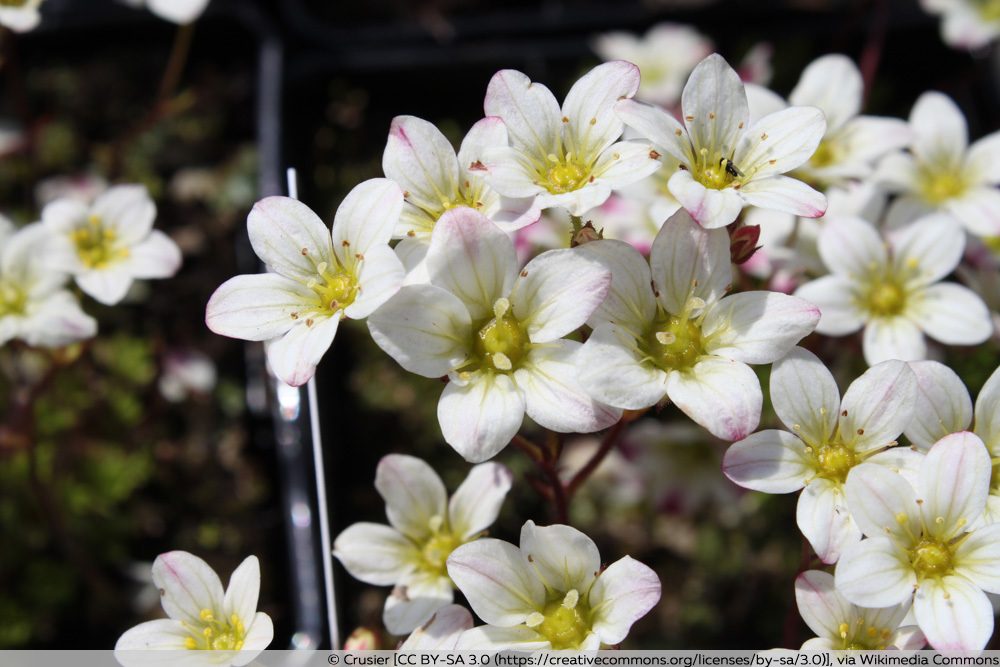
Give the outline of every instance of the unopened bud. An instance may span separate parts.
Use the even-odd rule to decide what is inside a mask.
[[[345,640],[343,646],[343,650],[349,651],[356,650],[378,650],[382,648],[381,638],[378,632],[372,629],[365,627],[358,627]]]
[[[744,225],[736,228],[730,232],[730,244],[731,262],[738,265],[749,261],[761,246],[757,245],[760,234],[760,225]]]
[[[576,247],[594,241],[603,239],[603,229],[598,230],[593,226],[592,222],[588,221],[577,231],[573,235],[571,240],[570,247]]]

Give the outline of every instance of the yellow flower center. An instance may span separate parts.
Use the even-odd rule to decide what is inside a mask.
[[[233,614],[228,618],[217,618],[212,609],[202,609],[199,615],[200,622],[196,624],[183,623],[190,634],[185,640],[185,648],[193,650],[238,650],[242,649],[246,635],[246,629],[238,615]]]
[[[875,650],[885,650],[893,634],[893,629],[870,626],[866,628],[864,618],[856,618],[857,627],[852,629],[849,623],[840,623],[838,630],[841,641],[841,650],[860,650],[864,651]]]
[[[75,245],[78,257],[83,265],[92,269],[102,269],[113,263],[123,260],[129,256],[128,247],[117,247],[117,234],[115,230],[104,225],[103,220],[98,216],[92,215],[87,218],[86,224],[75,229],[70,233],[70,237]]]
[[[560,158],[553,154],[547,156],[548,164],[538,170],[539,184],[551,193],[558,194],[574,191],[580,189],[590,181],[591,171],[589,166],[572,153],[568,153]]]
[[[574,589],[570,591],[561,599],[552,599],[547,602],[542,613],[536,612],[527,619],[527,625],[546,638],[554,650],[571,649],[579,649],[591,630],[591,610],[585,601],[580,598],[579,592]]]
[[[951,546],[940,541],[924,538],[915,547],[910,550],[909,555],[911,564],[917,575],[919,581],[929,578],[940,578],[950,573],[954,569],[953,555]]]
[[[527,333],[519,321],[514,317],[509,299],[501,298],[494,303],[494,317],[479,327],[474,335],[473,348],[478,360],[478,368],[503,373],[509,373],[516,369],[530,349],[530,341]]]
[[[839,152],[834,144],[828,141],[821,141],[816,150],[809,160],[809,165],[814,168],[823,168],[837,163],[839,159]]]
[[[645,352],[655,365],[666,371],[675,370],[685,370],[691,368],[703,354],[703,348],[701,334],[701,325],[697,319],[688,319],[687,315],[677,316],[662,313],[654,322],[651,333],[645,337]]]
[[[326,262],[321,262],[316,266],[317,276],[308,281],[307,286],[316,293],[320,311],[327,311],[334,312],[345,308],[353,303],[358,293],[358,287],[357,280],[353,273],[339,266],[333,268]]]
[[[426,570],[442,576],[447,576],[446,562],[451,553],[462,544],[461,540],[448,531],[444,530],[433,534],[424,544],[421,550],[421,554]]]
[[[906,293],[900,285],[890,279],[874,283],[868,291],[865,302],[868,311],[877,316],[891,316],[900,314],[904,309],[906,302]]]
[[[932,168],[925,168],[920,171],[917,178],[919,192],[923,199],[929,204],[936,206],[961,195],[967,189],[968,185],[960,167],[947,164],[943,164]]]
[[[844,483],[850,470],[857,464],[858,458],[853,450],[838,442],[824,444],[812,451],[818,472],[818,476],[835,482]]]
[[[29,0],[0,0],[0,7],[9,7],[16,8],[25,6]]]
[[[718,151],[710,151],[706,148],[701,148],[696,155],[696,162],[689,167],[693,178],[707,188],[719,190],[732,186],[739,187],[742,183],[746,176],[731,159],[731,155],[725,155]]]
[[[988,22],[1000,21],[1000,0],[979,0],[973,3],[979,7],[977,7],[980,15],[983,21]]]
[[[27,295],[24,289],[15,284],[7,282],[0,282],[0,317],[15,315],[24,315],[27,305]]]
[[[995,495],[1000,495],[1000,458],[993,458],[992,463],[992,468],[990,485],[991,493]]]

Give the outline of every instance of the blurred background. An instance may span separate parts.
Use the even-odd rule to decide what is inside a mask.
[[[258,270],[246,239],[245,216],[258,197],[284,193],[283,169],[298,168],[301,198],[329,222],[342,196],[359,181],[381,175],[381,158],[391,117],[410,113],[433,122],[456,143],[480,116],[487,81],[498,68],[518,68],[562,97],[576,78],[600,61],[592,48],[596,36],[614,29],[641,34],[662,20],[685,24],[703,33],[734,66],[754,52],[765,84],[786,96],[806,64],[824,53],[846,53],[874,77],[865,112],[905,118],[918,94],[930,88],[948,93],[964,109],[974,138],[998,128],[997,66],[992,54],[951,50],[939,38],[939,22],[911,0],[704,1],[700,0],[431,1],[213,0],[197,24],[182,28],[111,0],[47,0],[40,29],[24,35],[3,34],[0,76],[0,211],[21,224],[37,220],[43,204],[64,194],[91,197],[109,184],[143,182],[158,204],[157,225],[181,245],[185,264],[175,278],[141,284],[116,308],[84,303],[101,324],[98,338],[51,355],[12,342],[0,350],[0,648],[110,648],[125,629],[162,613],[148,569],[158,553],[178,548],[204,557],[224,579],[247,554],[259,555],[263,576],[260,608],[275,620],[275,649],[324,636],[308,443],[302,393],[276,394],[266,377],[259,347],[215,336],[204,325],[204,305],[216,287],[234,274]],[[626,645],[633,648],[758,648],[799,645],[809,634],[794,609],[794,575],[813,563],[793,521],[796,497],[744,493],[720,474],[723,446],[670,407],[641,419],[572,503],[572,523],[595,539],[608,563],[627,553],[655,568],[665,586],[662,603],[635,627]],[[441,383],[407,374],[371,343],[363,323],[343,327],[317,376],[333,535],[357,520],[384,522],[384,505],[372,486],[377,460],[390,451],[428,459],[453,491],[470,467],[440,439],[435,413]],[[552,511],[527,482],[535,473],[527,457],[510,447],[497,458],[515,471],[515,486],[491,535],[515,542],[523,521],[551,522]],[[341,633],[362,625],[378,629],[386,591],[355,582],[335,566]],[[804,345],[838,357],[841,388],[864,369],[856,339],[810,339]],[[945,358],[976,392],[998,361],[991,353],[958,348]],[[586,438],[562,442],[564,470],[580,467],[597,443]],[[762,429],[777,421],[766,406]]]

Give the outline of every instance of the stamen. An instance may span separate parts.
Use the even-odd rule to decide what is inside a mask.
[[[542,624],[545,620],[544,615],[536,611],[529,615],[524,623],[530,628],[534,628]]]

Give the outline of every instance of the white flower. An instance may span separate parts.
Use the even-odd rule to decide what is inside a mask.
[[[913,132],[911,152],[890,154],[881,161],[876,177],[887,188],[903,196],[893,205],[911,211],[916,210],[945,212],[961,223],[970,233],[984,237],[1000,235],[1000,143],[1000,131],[987,135],[969,146],[967,122],[961,111],[948,96],[936,92],[926,92],[918,99],[911,112],[909,122]]]
[[[804,349],[796,348],[772,367],[770,394],[775,411],[788,430],[764,430],[732,445],[724,457],[723,470],[727,477],[741,486],[766,493],[789,493],[804,489],[798,501],[797,525],[824,563],[836,562],[845,548],[860,540],[861,534],[844,499],[844,483],[852,469],[863,462],[880,465],[900,474],[914,476],[923,456],[912,449],[892,446],[912,418],[916,391],[916,379],[906,364],[898,361],[887,361],[872,368],[850,385],[842,401],[834,378],[818,358]]]
[[[864,328],[863,350],[867,364],[872,365],[888,359],[918,360],[926,357],[924,334],[947,345],[972,345],[985,342],[993,330],[988,310],[980,298],[962,285],[939,282],[954,270],[961,258],[965,240],[963,232],[942,216],[928,216],[896,232],[885,242],[875,227],[860,219],[846,217],[826,220],[818,242],[819,254],[831,274],[802,285],[795,294],[819,306],[822,316],[816,331],[825,335],[844,336]]]
[[[561,207],[578,216],[603,203],[615,189],[646,177],[659,167],[658,155],[646,141],[619,141],[624,126],[613,110],[618,99],[633,97],[639,85],[639,70],[631,63],[616,61],[595,67],[573,85],[561,108],[549,89],[515,70],[502,70],[493,76],[488,86],[485,102],[486,115],[500,117],[507,129],[511,146],[486,148],[483,153],[487,182],[501,195],[517,198],[536,197],[536,205],[541,209]]]
[[[671,23],[661,23],[651,27],[642,38],[623,32],[613,32],[602,35],[595,40],[594,49],[601,58],[607,61],[621,60],[634,63],[642,73],[641,81],[636,95],[637,99],[669,107],[677,103],[684,83],[691,72],[700,61],[712,53],[713,47],[711,40],[689,26]]]
[[[256,611],[260,587],[260,569],[256,556],[248,556],[233,573],[225,592],[217,574],[201,559],[182,550],[159,555],[152,566],[153,582],[160,592],[161,602],[169,619],[150,621],[131,628],[117,640],[114,656],[126,667],[145,665],[152,659],[144,652],[152,649],[182,651],[187,650],[204,650],[212,652],[191,657],[196,664],[223,664],[246,665],[270,644],[273,638],[273,624],[268,614]]]
[[[921,7],[929,13],[942,16],[941,31],[943,41],[950,46],[972,50],[979,49],[987,46],[1000,35],[1000,5],[993,0],[920,0]]]
[[[434,613],[452,601],[454,588],[445,568],[447,558],[458,546],[477,539],[496,519],[512,481],[511,472],[502,465],[491,463],[475,466],[449,501],[444,485],[432,468],[420,459],[403,455],[387,455],[381,460],[377,468],[375,486],[386,503],[386,514],[392,527],[371,523],[357,523],[344,530],[335,540],[334,553],[351,575],[367,583],[380,586],[393,585],[397,589],[387,598],[383,616],[385,627],[393,634],[407,634],[428,621]]]
[[[660,580],[651,569],[626,555],[602,571],[600,555],[593,540],[574,528],[563,525],[539,527],[529,520],[522,528],[519,548],[502,540],[484,539],[456,549],[448,559],[448,574],[465,596],[476,615],[488,624],[465,632],[458,642],[458,649],[516,649],[520,650],[559,649],[592,650],[622,642],[633,624],[655,606],[661,595]]]
[[[907,438],[918,448],[926,450],[939,440],[950,434],[967,430],[973,422],[973,404],[964,383],[950,368],[934,361],[910,362],[919,384],[914,418],[905,431]],[[983,519],[987,523],[1000,522],[1000,477],[995,470],[1000,464],[1000,367],[984,383],[975,404],[975,422],[973,431],[985,444],[994,466],[994,472],[991,478],[990,493]]]
[[[449,604],[437,610],[431,618],[425,624],[413,631],[399,647],[399,651],[450,651],[455,650],[462,633],[472,628],[473,620],[469,611],[458,605]]]
[[[398,185],[386,179],[372,179],[359,184],[348,194],[336,212],[332,232],[308,206],[287,197],[269,197],[255,204],[248,218],[248,233],[255,252],[274,273],[235,276],[219,287],[209,300],[205,322],[212,331],[230,337],[254,341],[271,341],[267,347],[267,357],[278,378],[295,387],[306,383],[314,374],[318,363],[332,343],[342,318],[364,319],[397,292],[404,278],[404,268],[388,244],[404,201]]]
[[[122,0],[127,4],[137,8],[145,6],[153,13],[163,19],[180,25],[192,23],[198,19],[208,6],[210,0]]]
[[[409,271],[420,265],[426,253],[435,223],[446,211],[459,206],[474,208],[506,231],[513,231],[537,221],[540,213],[533,198],[515,200],[503,197],[487,185],[483,177],[486,169],[480,160],[485,149],[494,146],[507,146],[508,138],[506,127],[500,119],[493,117],[482,119],[474,125],[464,139],[457,155],[449,141],[433,124],[412,116],[400,116],[393,119],[382,161],[384,174],[401,186],[404,193],[404,204],[401,217],[394,231],[394,238],[403,239],[395,249]]]
[[[685,86],[682,98],[684,125],[662,109],[630,100],[622,100],[616,104],[616,110],[625,123],[678,160],[682,166],[669,179],[669,190],[698,223],[707,228],[723,227],[734,221],[745,204],[778,210],[812,218],[822,216],[828,204],[824,196],[799,180],[781,175],[807,162],[827,130],[822,111],[811,107],[791,107],[750,122],[746,92],[737,74],[719,54],[713,54],[697,66]]]
[[[210,357],[201,351],[192,348],[171,350],[164,358],[162,372],[158,382],[158,388],[162,396],[172,402],[181,402],[187,399],[190,394],[208,394],[216,385],[217,374],[215,365]]]
[[[53,239],[41,223],[32,224],[15,231],[12,224],[0,215],[0,347],[13,339],[20,339],[33,346],[58,347],[94,336],[97,330],[96,321],[82,311],[74,295],[65,288],[66,274],[48,268],[41,259]]]
[[[34,194],[37,204],[42,207],[60,199],[75,199],[89,206],[97,197],[108,189],[108,184],[102,176],[85,172],[81,172],[76,174],[67,176],[55,176],[39,181],[34,189]]]
[[[916,621],[932,647],[938,650],[978,650],[984,648],[993,631],[993,610],[986,593],[1000,593],[1000,524],[975,527],[985,508],[991,477],[991,460],[980,438],[965,432],[947,436],[932,447],[921,464],[915,486],[881,466],[862,464],[850,472],[846,485],[846,497],[856,523],[867,538],[844,551],[835,571],[836,588],[849,602],[866,607],[888,607],[912,600]]]
[[[811,570],[798,575],[795,582],[795,595],[799,612],[806,624],[817,636],[802,645],[801,650],[884,650],[888,648],[903,650],[918,650],[924,647],[926,640],[917,627],[902,625],[910,608],[909,601],[889,607],[875,609],[858,607],[847,600],[835,589],[834,576],[824,571]]]
[[[661,229],[653,244],[649,264],[633,247],[611,240],[591,242],[578,249],[585,255],[601,261],[612,271],[611,292],[587,323],[594,329],[580,353],[579,376],[583,388],[598,401],[623,409],[642,409],[656,404],[666,396],[685,413],[716,436],[731,441],[746,437],[759,423],[762,398],[759,382],[749,364],[772,363],[814,329],[820,313],[809,303],[787,295],[768,292],[752,292],[723,296],[732,282],[728,235],[725,230],[706,230],[697,225],[685,211],[678,211]]]
[[[124,185],[110,188],[98,197],[90,206],[75,198],[64,198],[48,204],[42,211],[42,222],[54,236],[47,251],[49,265],[54,269],[70,273],[83,291],[105,305],[113,305],[122,300],[135,279],[167,278],[175,274],[181,263],[181,254],[177,245],[165,234],[153,228],[157,208],[143,185]]]
[[[449,380],[438,405],[438,417],[445,440],[470,462],[486,461],[505,447],[518,430],[526,413],[541,426],[559,432],[593,432],[614,424],[621,413],[594,402],[579,386],[576,378],[579,343],[563,338],[581,327],[607,293],[611,278],[608,271],[576,250],[552,250],[538,256],[519,271],[513,244],[507,235],[475,210],[463,207],[448,212],[436,223],[426,261],[430,284],[406,286],[368,320],[374,341],[408,371],[431,378],[448,376]]]
[[[16,32],[27,32],[36,28],[42,20],[38,9],[44,0],[7,0],[0,5],[0,25]]]

